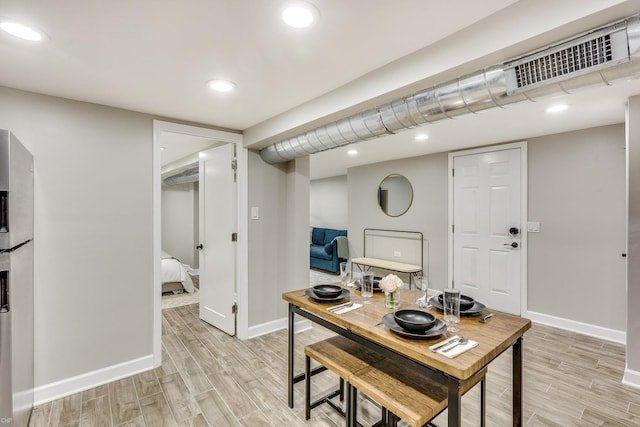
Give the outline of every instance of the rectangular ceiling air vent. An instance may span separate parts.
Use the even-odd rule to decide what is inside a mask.
[[[629,59],[626,30],[618,28],[613,31],[599,32],[573,40],[506,64],[505,71],[507,79],[507,90],[509,94],[540,86],[548,82],[568,79],[594,70],[616,65]]]

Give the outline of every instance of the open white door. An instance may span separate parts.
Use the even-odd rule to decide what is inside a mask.
[[[199,169],[200,182],[199,187],[199,217],[200,253],[199,257],[200,289],[200,318],[215,327],[231,335],[235,335],[236,280],[236,230],[237,224],[236,201],[237,193],[235,175],[235,144],[228,143],[215,148],[200,152]]]
[[[453,167],[452,176],[452,225],[451,229],[452,257],[452,282],[461,292],[482,302],[491,308],[519,315],[521,311],[521,289],[524,278],[522,272],[526,270],[526,260],[524,256],[526,248],[526,233],[522,229],[526,215],[524,211],[526,195],[526,186],[523,190],[522,147],[506,149],[495,147],[493,151],[453,153],[450,158]]]

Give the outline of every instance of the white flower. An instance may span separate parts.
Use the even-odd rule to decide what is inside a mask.
[[[403,286],[403,281],[397,276],[393,274],[389,274],[382,279],[381,278],[379,285],[382,290],[386,293],[394,292]]]

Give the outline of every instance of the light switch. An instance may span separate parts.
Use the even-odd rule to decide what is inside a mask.
[[[402,256],[400,251],[394,251],[394,257],[398,257],[398,258]]]
[[[259,218],[259,207],[251,207],[251,219],[254,220],[258,220]]]
[[[528,222],[527,225],[527,231],[532,233],[536,233],[540,232],[540,222]]]

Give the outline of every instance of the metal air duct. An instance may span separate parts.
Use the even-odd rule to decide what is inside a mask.
[[[525,101],[532,101],[545,96],[561,93],[570,93],[576,90],[600,84],[609,85],[619,80],[637,78],[640,74],[640,18],[632,17],[623,22],[619,22],[534,53],[460,77],[377,107],[311,130],[305,133],[278,142],[261,150],[260,155],[265,162],[274,164],[345,145],[376,138],[416,127],[424,124]]]
[[[168,177],[163,180],[163,184],[169,186],[187,183],[199,182],[199,168],[200,167],[196,166],[176,174]]]

